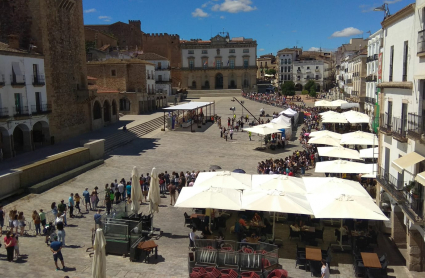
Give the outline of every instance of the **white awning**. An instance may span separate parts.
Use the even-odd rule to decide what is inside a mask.
[[[12,62],[12,67],[15,75],[20,75],[18,76],[22,75],[21,69],[19,63],[20,62]]]
[[[190,103],[186,103],[170,107],[164,108],[162,109],[165,110],[173,111],[178,110],[193,110],[199,108],[205,107],[209,105],[214,104],[214,102],[188,102]]]
[[[400,173],[401,173],[407,168],[411,166],[424,160],[425,160],[425,157],[422,156],[415,152],[412,152],[391,162],[392,167],[393,167]]]
[[[423,185],[425,185],[425,172],[420,172],[422,173],[417,174],[415,178],[415,180]]]

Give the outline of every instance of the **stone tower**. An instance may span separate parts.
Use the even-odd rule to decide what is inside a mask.
[[[90,98],[87,86],[87,74],[85,52],[83,15],[82,0],[18,0],[12,1],[0,0],[0,7],[6,7],[0,11],[0,40],[4,40],[10,34],[18,35],[20,39],[20,45],[23,49],[27,49],[30,43],[36,46],[36,51],[44,55],[45,59],[47,102],[52,104],[52,113],[49,118],[50,124],[50,134],[55,137],[56,142],[91,130]],[[9,20],[12,15],[13,19]]]

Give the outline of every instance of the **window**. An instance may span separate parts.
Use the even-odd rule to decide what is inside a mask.
[[[316,69],[319,69],[319,66],[316,66]]]
[[[287,64],[287,59],[285,59],[284,63]]]
[[[188,54],[194,54],[194,50],[188,50]]]
[[[161,62],[158,62],[158,66],[157,69],[160,69],[158,70],[162,69],[162,67]]]
[[[158,75],[158,81],[162,81],[162,75]]]
[[[288,64],[291,64],[291,59],[288,59]]]
[[[208,54],[208,50],[202,50],[202,54]]]
[[[319,80],[319,75],[316,75],[316,80]]]
[[[393,66],[394,50],[394,46],[391,46],[390,49],[390,64],[389,79],[390,82],[393,81]]]
[[[297,76],[297,80],[300,81],[300,76]]]
[[[403,62],[403,72],[402,81],[407,81],[407,68],[408,52],[408,41],[405,41],[404,44]]]
[[[221,69],[222,65],[222,61],[220,60],[216,60],[216,67],[217,69]]]
[[[116,71],[117,70],[113,69],[111,71],[111,76],[114,77],[116,76]]]
[[[216,51],[218,56],[219,54],[220,56],[220,49],[218,49]]]
[[[287,67],[285,66],[284,68],[284,72],[287,72]]]
[[[194,60],[192,59],[190,60],[189,61],[189,69],[193,69],[194,67]]]
[[[249,49],[243,49],[243,53],[249,53]]]
[[[21,100],[21,95],[20,93],[16,93],[14,94],[15,106],[15,113],[20,114],[22,113]]]
[[[41,93],[39,92],[35,92],[36,107],[36,111],[38,112],[42,111],[41,102]]]
[[[268,66],[266,61],[265,63],[265,67],[267,67]]]
[[[249,64],[249,61],[246,57],[244,60],[244,68],[248,68]]]
[[[283,70],[283,66],[281,66],[281,72],[285,71]]]
[[[392,111],[393,103],[392,101],[388,101],[387,114],[388,112],[388,124],[390,124],[392,119]]]
[[[307,67],[307,70],[311,69],[309,68],[311,67]]]
[[[234,69],[235,65],[235,61],[236,60],[232,59],[230,61],[230,68],[233,69]]]
[[[282,60],[281,58],[281,64],[285,63],[284,62],[283,58]]]
[[[261,69],[263,66],[261,61],[260,64]]]
[[[235,53],[235,49],[229,49],[229,53]]]

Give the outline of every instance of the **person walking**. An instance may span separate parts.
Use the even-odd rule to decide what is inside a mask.
[[[36,210],[34,210],[32,216],[33,221],[35,226],[36,232],[36,237],[39,234],[41,234],[41,228],[40,226],[41,222],[39,214]]]
[[[225,140],[227,141],[228,137],[228,131],[227,129],[224,133]]]
[[[105,194],[105,200],[104,198],[105,202],[106,210],[107,215],[109,215],[111,210],[112,202],[110,198],[110,195],[108,191]]]
[[[68,204],[69,214],[71,218],[74,217],[73,211],[74,207],[74,195],[75,194],[71,193],[69,198],[68,199]]]
[[[56,224],[56,227],[58,231],[57,234],[59,240],[62,244],[63,247],[65,247],[65,238],[66,234],[64,228],[64,223],[59,219]],[[58,213],[58,218],[60,218],[59,214]]]
[[[81,215],[80,203],[81,199],[78,193],[75,193],[74,198],[75,204],[75,208],[79,210],[78,211]]]
[[[230,139],[233,140],[233,132],[234,132],[232,127],[230,130]]]
[[[97,206],[96,198],[97,198],[95,191],[93,190],[91,193],[90,197],[90,201],[92,205],[92,210],[96,210]]]
[[[131,199],[131,182],[127,182],[126,189],[126,191],[128,199]]]
[[[64,200],[61,200],[61,202],[58,206],[58,212],[60,212],[63,217],[63,221],[65,226],[67,225],[66,214],[67,207],[64,203]]]
[[[169,184],[170,200],[170,205],[173,205],[173,200],[175,205],[176,201],[176,185],[172,184]]]
[[[20,230],[20,235],[23,236],[25,227],[26,226],[25,221],[24,213],[23,212],[19,212],[18,218],[16,219],[18,219],[18,223]]]
[[[43,226],[43,230],[45,228],[46,224],[46,216],[43,210],[44,209],[40,209],[39,218],[40,216],[41,225]]]
[[[250,141],[252,141],[251,137],[252,135],[250,131],[248,133]]]
[[[57,236],[54,236],[54,240],[50,245],[50,249],[53,254],[53,258],[55,263],[56,269],[57,271],[61,269],[58,267],[57,260],[59,259],[61,262],[63,270],[65,270],[65,266],[63,256],[61,252],[61,251],[63,247],[62,243],[59,241]]]
[[[90,211],[92,209],[90,201],[90,194],[88,190],[88,188],[86,188],[84,192],[83,190],[82,196],[83,195],[85,203],[86,211],[87,212],[89,211],[88,208],[89,205]]]
[[[14,253],[14,248],[16,239],[14,237],[11,231],[8,231],[5,237],[4,238],[4,242],[7,253],[7,259],[10,263],[11,262],[13,261]]]

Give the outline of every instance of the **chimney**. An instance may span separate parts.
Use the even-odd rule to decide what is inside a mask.
[[[20,47],[19,46],[19,36],[15,35],[9,35],[8,37],[8,41],[9,47],[13,49],[17,49],[17,51]]]

